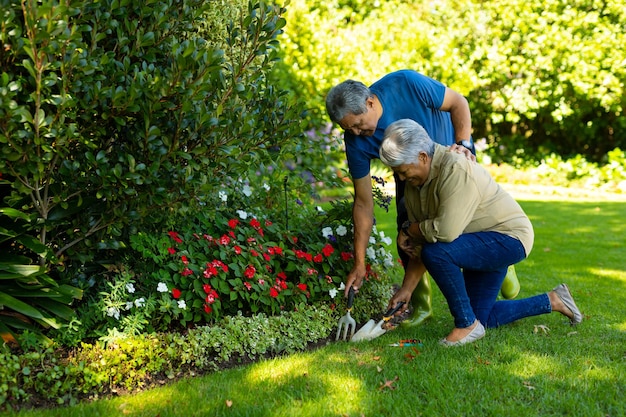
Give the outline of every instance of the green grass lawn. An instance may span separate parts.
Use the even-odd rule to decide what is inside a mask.
[[[343,342],[331,343],[318,349],[181,381],[141,393],[64,408],[20,412],[19,416],[233,416],[581,416],[614,417],[626,415],[626,221],[626,202],[593,202],[524,200],[520,202],[533,221],[536,236],[534,249],[529,258],[516,266],[521,285],[520,298],[544,292],[563,282],[569,285],[585,319],[578,327],[570,327],[559,313],[529,318],[488,332],[485,338],[471,345],[455,348],[443,348],[437,343],[454,325],[443,298],[434,285],[434,318],[419,328],[396,330],[370,342],[356,343]],[[395,240],[393,207],[388,216],[378,213],[378,226]],[[418,349],[393,347],[387,345],[403,338],[419,338],[424,345]]]

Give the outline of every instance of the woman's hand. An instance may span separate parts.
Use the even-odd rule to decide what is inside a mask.
[[[402,231],[400,231],[397,239],[397,243],[401,250],[408,254],[411,258],[415,258],[419,257],[419,247],[417,243],[410,237]]]

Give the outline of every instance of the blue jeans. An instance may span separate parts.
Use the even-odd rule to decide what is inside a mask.
[[[499,292],[507,272],[508,267],[526,258],[524,247],[519,240],[497,232],[464,233],[452,242],[425,243],[422,248],[421,257],[424,264],[445,297],[457,328],[465,328],[471,326],[477,318],[486,328],[492,328],[512,322],[525,317],[549,313],[552,311],[547,293],[523,299],[495,301]]]

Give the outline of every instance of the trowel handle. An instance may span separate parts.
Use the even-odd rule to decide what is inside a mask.
[[[351,286],[348,293],[347,308],[348,310],[351,309],[354,301],[355,295],[355,290],[353,286]]]
[[[399,302],[395,307],[391,308],[386,312],[385,311],[384,318],[383,316],[384,321],[388,321],[405,303],[403,302]]]

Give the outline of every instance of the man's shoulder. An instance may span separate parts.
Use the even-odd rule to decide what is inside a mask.
[[[435,80],[417,71],[410,69],[402,69],[386,74],[372,85],[373,87],[381,83],[385,83],[400,80],[404,80],[407,82],[420,82],[435,81]]]

